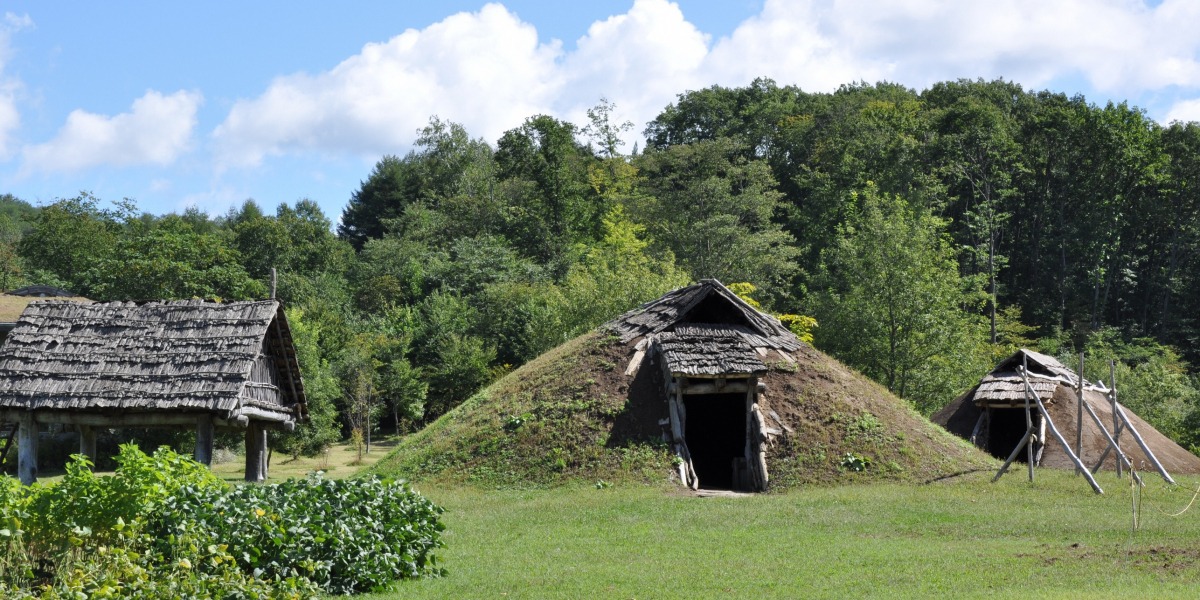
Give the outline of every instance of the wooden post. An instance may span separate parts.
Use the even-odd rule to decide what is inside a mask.
[[[1077,374],[1077,399],[1078,403],[1077,412],[1076,453],[1082,461],[1083,454],[1082,449],[1083,408],[1085,401],[1083,389],[1084,373],[1085,364],[1084,359],[1085,355],[1082,351],[1080,354],[1080,368]],[[1081,471],[1077,469],[1076,473],[1081,475]]]
[[[1118,406],[1117,401],[1117,394],[1115,376],[1115,361],[1110,358],[1110,392],[1109,396],[1113,414],[1115,440],[1119,443],[1119,437],[1121,432],[1119,427],[1120,423],[1117,411]],[[1120,461],[1117,461],[1116,473],[1119,480],[1122,475],[1122,465]]]
[[[196,442],[194,456],[196,461],[207,466],[211,466],[213,453],[214,439],[214,428],[211,416],[206,415],[199,418],[196,431]]]
[[[266,466],[266,430],[256,421],[252,420],[247,427],[245,437],[245,481],[250,482],[263,482],[267,479]]]
[[[33,416],[32,412],[25,412],[20,418],[18,436],[18,473],[20,481],[26,485],[32,485],[37,479],[38,437],[38,428]]]
[[[90,425],[81,425],[78,427],[80,436],[80,444],[79,453],[85,456],[95,464],[97,454],[96,445],[96,434]]]
[[[1025,390],[1025,411],[1027,430],[1032,437],[1033,427],[1029,394],[1032,392],[1027,383]],[[1034,481],[1034,468],[1035,464],[1033,444],[1031,439],[1027,445],[1027,459],[1028,475],[1030,483]],[[1027,371],[1027,355],[1022,353],[1022,375]],[[1044,440],[1036,440],[1040,443],[1044,444]]]

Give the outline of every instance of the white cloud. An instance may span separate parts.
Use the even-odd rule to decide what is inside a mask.
[[[23,148],[23,172],[71,172],[102,165],[120,167],[146,165],[169,165],[190,147],[193,132],[197,123],[197,112],[203,97],[197,92],[179,91],[167,96],[152,90],[133,102],[130,112],[109,116],[73,110],[53,140]]]
[[[887,79],[920,89],[937,81],[962,77],[1006,78],[1031,86],[1043,86],[1054,79],[1081,76],[1102,92],[1130,93],[1167,85],[1200,86],[1200,36],[1194,35],[1194,24],[1200,21],[1200,4],[1190,0],[1167,0],[1155,9],[1131,0],[999,0],[987,3],[952,0],[919,0],[860,2],[817,0],[768,0],[761,14],[741,24],[732,35],[716,44],[707,66],[715,78],[744,85],[756,75],[769,75],[784,83],[796,83],[811,91],[830,91],[842,83]]]
[[[701,78],[701,67],[708,52],[709,38],[686,20],[678,6],[665,0],[637,0],[628,13],[595,22],[577,43],[577,50],[565,58],[560,69],[568,82],[556,104],[560,116],[582,126],[586,123],[586,109],[596,105],[602,96],[617,104],[616,121],[631,120],[638,125],[633,137],[640,137],[640,125],[655,117],[679,93],[699,87],[706,87],[712,83]]]
[[[458,13],[422,30],[410,29],[384,43],[368,44],[360,52],[329,71],[313,75],[301,73],[277,78],[260,97],[236,102],[225,121],[213,132],[221,165],[255,166],[266,156],[301,150],[356,153],[373,156],[406,148],[433,114],[463,124],[471,134],[494,140],[503,131],[520,124],[525,117],[549,110],[563,83],[554,63],[560,54],[559,43],[540,44],[535,29],[498,4],[485,5],[478,13]]]
[[[997,0],[988,3],[953,0],[766,0],[761,13],[738,25],[731,34],[715,41],[695,27],[676,4],[667,0],[635,0],[628,12],[597,21],[566,52],[557,41],[540,43],[536,29],[499,4],[490,4],[473,13],[458,13],[421,30],[410,29],[382,43],[373,43],[327,72],[289,74],[275,79],[260,96],[239,100],[213,133],[219,166],[255,166],[268,156],[304,153],[332,155],[349,152],[369,162],[384,153],[404,153],[432,114],[460,123],[472,134],[494,142],[502,132],[541,112],[585,125],[585,110],[604,96],[617,105],[616,119],[635,122],[629,141],[679,93],[712,85],[741,86],[762,75],[812,91],[831,91],[848,82],[889,80],[917,89],[948,79],[1003,77],[1035,90],[1063,82],[1086,82],[1105,95],[1135,99],[1148,91],[1200,89],[1200,38],[1191,31],[1200,19],[1200,1],[1166,0],[1153,8],[1137,0]]]
[[[5,160],[11,156],[14,143],[14,133],[20,125],[20,115],[17,105],[17,98],[23,87],[21,82],[16,78],[5,76],[4,71],[11,57],[11,36],[16,32],[33,26],[33,20],[27,15],[18,15],[7,11],[0,27],[0,160]]]
[[[1175,121],[1188,122],[1200,122],[1200,98],[1197,99],[1185,100],[1175,103],[1168,111],[1163,122],[1168,123]]]

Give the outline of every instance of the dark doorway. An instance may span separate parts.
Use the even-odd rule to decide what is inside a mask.
[[[988,450],[991,455],[1001,460],[1007,459],[1026,432],[1025,408],[992,408],[988,435]],[[1015,459],[1019,462],[1027,462],[1027,452],[1022,452]],[[1033,420],[1034,428],[1038,426],[1040,414],[1033,414]]]
[[[745,458],[746,430],[746,393],[725,393],[721,394],[683,395],[683,400],[686,412],[686,423],[685,439],[701,487],[708,489],[734,489],[734,460]]]

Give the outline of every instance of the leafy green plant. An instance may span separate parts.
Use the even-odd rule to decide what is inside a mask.
[[[200,465],[163,447],[149,457],[132,445],[122,447],[114,475],[96,478],[84,456],[74,457],[60,483],[25,488],[10,477],[0,477],[0,597],[9,598],[314,598],[320,593],[350,593],[379,588],[396,579],[442,574],[431,551],[441,546],[440,509],[402,483],[369,478],[346,481],[327,480],[319,474],[278,484],[230,487]]]
[[[871,461],[868,457],[860,456],[850,452],[846,452],[842,457],[840,464],[842,468],[855,472],[862,472],[868,469],[871,465]]]
[[[179,546],[182,541],[203,547],[226,544],[233,549],[237,564],[245,571],[270,579],[305,577],[330,593],[352,593],[378,588],[396,579],[441,574],[432,551],[441,546],[440,533],[444,528],[438,519],[441,510],[403,483],[370,478],[343,480],[326,479],[319,473],[304,479],[292,479],[278,484],[258,486],[240,486],[226,492],[207,488],[188,488],[165,504],[154,528],[166,551]]]

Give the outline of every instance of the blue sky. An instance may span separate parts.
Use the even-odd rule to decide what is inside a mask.
[[[419,128],[433,115],[459,123],[490,143],[531,115],[544,113],[582,124],[586,108],[606,96],[636,127],[629,140],[680,92],[716,84],[738,87],[761,75],[811,91],[831,91],[844,82],[889,80],[920,90],[937,81],[959,78],[1008,78],[1029,88],[1084,94],[1092,103],[1127,100],[1159,121],[1200,120],[1200,2],[1193,0],[997,0],[986,2],[951,0],[683,0],[442,2],[111,2],[73,3],[2,0],[0,12],[0,191],[39,204],[89,191],[103,199],[133,198],[143,210],[160,214],[194,206],[217,215],[251,197],[267,208],[310,197],[334,220],[380,156],[408,152]]]

